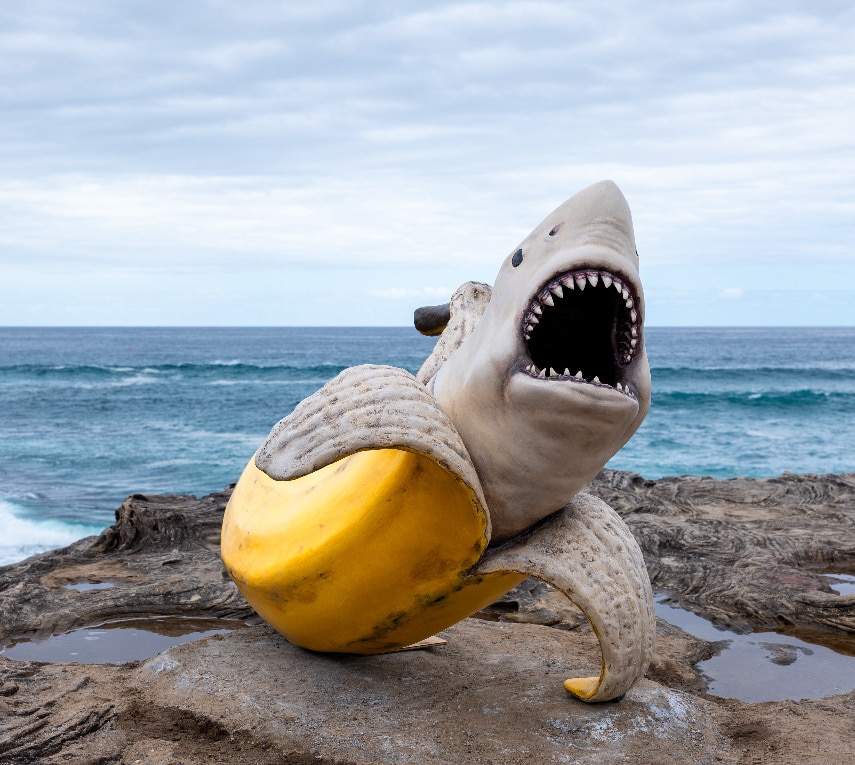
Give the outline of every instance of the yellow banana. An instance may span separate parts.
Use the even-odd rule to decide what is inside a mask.
[[[580,193],[556,210],[505,260],[494,287],[469,282],[452,296],[449,324],[417,377],[394,367],[366,365],[345,370],[276,425],[239,480],[224,517],[221,552],[229,574],[255,610],[292,643],[315,650],[366,654],[394,650],[424,639],[484,607],[531,574],[556,586],[584,611],[599,638],[603,659],[599,675],[566,681],[566,689],[583,700],[600,701],[620,697],[644,673],[652,652],[654,625],[651,591],[640,550],[622,520],[604,503],[578,491],[637,428],[649,406],[649,371],[641,337],[643,303],[628,207],[615,185],[605,181]]]
[[[424,454],[386,448],[354,454],[305,477],[286,482],[275,482],[250,462],[235,491],[228,514],[223,555],[229,562],[229,572],[256,611],[292,643],[314,650],[377,653],[412,644],[443,629],[494,601],[525,577],[518,574],[495,575],[474,586],[464,574],[478,563],[486,546],[486,516],[472,490]]]

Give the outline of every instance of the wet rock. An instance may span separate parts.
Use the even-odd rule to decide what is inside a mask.
[[[117,523],[99,536],[0,569],[0,645],[13,637],[45,635],[116,620],[157,616],[241,619],[257,626],[170,649],[148,661],[112,666],[12,661],[0,654],[0,763],[120,762],[339,763],[554,762],[589,763],[802,763],[844,761],[853,755],[853,693],[812,701],[750,704],[705,696],[706,681],[694,666],[719,648],[658,621],[656,652],[647,677],[618,704],[587,705],[570,698],[560,685],[564,677],[598,670],[597,640],[578,610],[548,586],[530,579],[477,616],[445,631],[446,646],[376,657],[323,656],[296,649],[257,620],[224,573],[218,552],[220,522],[229,491],[202,497],[133,495],[117,511]],[[733,629],[784,627],[819,630],[844,642],[852,640],[855,597],[835,595],[820,572],[855,573],[855,476],[783,476],[779,479],[719,481],[689,477],[648,481],[632,474],[603,471],[591,489],[623,514],[642,546],[654,586],[695,611]],[[787,647],[769,643],[770,659],[783,664],[793,659]]]
[[[365,763],[553,763],[566,762],[615,763],[655,757],[658,763],[715,762],[713,752],[726,750],[729,745],[714,719],[711,702],[644,680],[618,704],[588,705],[572,700],[560,685],[568,673],[596,671],[599,658],[594,636],[548,628],[468,619],[442,633],[449,643],[440,648],[370,657],[326,656],[300,651],[264,626],[209,642],[193,651],[175,649],[138,667],[138,687],[167,707],[196,708],[216,689],[233,701],[206,710],[225,730],[252,731],[257,738],[288,750],[307,749],[322,761]]]
[[[563,595],[550,585],[531,578],[526,580],[491,605],[476,614],[475,617],[492,621],[497,621],[528,624],[536,624],[568,630],[577,628],[587,624],[584,614],[578,609]]]
[[[588,488],[622,515],[642,548],[654,589],[668,592],[674,601],[720,625],[739,632],[782,629],[818,629],[846,636],[855,636],[855,596],[842,596],[833,592],[822,572],[855,573],[855,475],[786,475],[768,479],[739,478],[724,480],[686,476],[650,481],[631,473],[604,470]]]
[[[761,646],[768,651],[770,660],[773,663],[783,666],[788,666],[794,663],[798,658],[799,654],[806,655],[813,655],[811,650],[801,646],[772,643],[766,643],[760,643]]]
[[[0,569],[0,644],[10,637],[36,637],[116,620],[155,616],[186,616],[246,619],[254,614],[225,573],[219,557],[219,530],[225,505],[230,494],[226,491],[199,498],[188,496],[130,496],[116,511],[116,523],[97,536],[84,539],[60,550],[45,553]],[[70,585],[111,583],[113,587],[76,589]]]

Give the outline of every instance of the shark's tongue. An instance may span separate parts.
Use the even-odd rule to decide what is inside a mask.
[[[562,274],[556,277],[533,299],[524,319],[524,332],[527,350],[535,368],[526,370],[539,377],[558,376],[607,385],[623,391],[623,369],[634,359],[640,336],[640,323],[637,308],[637,300],[626,280],[609,272],[595,269],[585,269]]]

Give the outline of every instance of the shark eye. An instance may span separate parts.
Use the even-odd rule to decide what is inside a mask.
[[[522,263],[523,259],[523,253],[522,249],[518,249],[514,254],[511,262],[513,267],[518,267]]]

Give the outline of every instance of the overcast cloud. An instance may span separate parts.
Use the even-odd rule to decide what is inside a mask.
[[[696,2],[692,3],[426,2],[55,2],[34,0],[0,8],[0,269],[0,324],[407,324],[416,305],[436,302],[467,278],[492,282],[501,260],[556,205],[591,182],[610,177],[623,189],[633,211],[651,324],[855,324],[855,7],[849,2]]]

